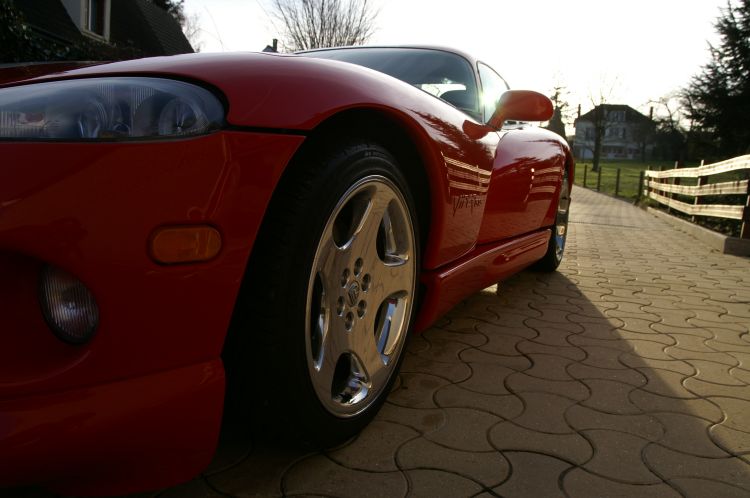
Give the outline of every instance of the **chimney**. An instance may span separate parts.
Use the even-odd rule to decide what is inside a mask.
[[[653,120],[653,111],[654,109],[652,105],[650,108],[649,115],[649,119],[652,120]]]
[[[272,40],[272,44],[273,52],[278,52],[278,39],[275,38]]]

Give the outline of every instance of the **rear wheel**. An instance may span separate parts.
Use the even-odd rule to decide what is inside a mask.
[[[564,253],[568,231],[568,224],[570,200],[570,193],[567,170],[564,170],[559,198],[556,211],[555,224],[552,228],[553,232],[550,238],[547,251],[544,257],[535,264],[533,268],[540,271],[551,272],[556,270],[559,266],[562,260]]]
[[[414,308],[419,256],[415,211],[408,186],[393,157],[378,144],[357,143],[326,154],[293,171],[270,207],[250,263],[242,296],[238,302],[232,334],[236,339],[228,343],[224,352],[229,364],[242,370],[241,392],[251,398],[250,409],[256,424],[277,426],[283,434],[305,439],[317,445],[332,445],[353,435],[373,418],[387,396],[399,368]],[[229,372],[230,388],[238,386]]]

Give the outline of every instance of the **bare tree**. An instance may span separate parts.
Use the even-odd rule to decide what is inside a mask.
[[[593,173],[599,171],[602,148],[603,141],[606,135],[607,129],[610,125],[607,106],[609,100],[613,93],[617,84],[617,80],[610,82],[603,78],[596,97],[593,93],[588,94],[590,101],[593,107],[591,121],[593,125],[592,169]]]
[[[546,127],[547,129],[556,133],[566,139],[565,123],[569,118],[569,105],[568,101],[569,93],[564,85],[560,83],[556,83],[552,90],[552,94],[549,99],[552,101],[554,110],[553,115]]]
[[[690,117],[688,109],[682,95],[677,92],[673,92],[655,100],[651,100],[649,103],[655,111],[653,117],[656,128],[655,135],[656,148],[660,158],[683,163],[687,158],[689,139],[693,132],[693,121]]]
[[[182,26],[183,33],[193,48],[195,52],[200,52],[202,46],[201,35],[200,16],[196,13],[185,15],[185,20]]]
[[[377,12],[373,11],[369,0],[273,0],[273,9],[271,16],[281,24],[282,40],[285,49],[291,51],[328,47],[364,44],[373,35],[375,27],[374,22]]]

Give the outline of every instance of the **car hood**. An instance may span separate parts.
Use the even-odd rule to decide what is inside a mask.
[[[383,108],[404,111],[415,110],[432,114],[441,112],[434,107],[451,107],[417,88],[382,73],[349,63],[290,55],[248,52],[244,53],[194,54],[148,58],[92,65],[53,69],[42,75],[22,75],[13,79],[0,77],[5,86],[38,82],[101,76],[137,76],[166,77],[198,82],[213,88],[224,95],[228,104],[227,122],[237,126],[294,130],[310,130],[328,116],[344,109],[360,107]]]

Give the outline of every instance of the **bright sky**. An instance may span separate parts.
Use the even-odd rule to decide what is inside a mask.
[[[515,88],[535,89],[549,95],[556,84],[564,85],[569,91],[568,101],[573,108],[580,104],[584,113],[592,107],[591,96],[597,97],[602,89],[610,95],[608,102],[627,104],[648,113],[648,100],[659,98],[684,86],[708,59],[708,42],[716,43],[717,39],[713,26],[727,0],[370,0],[380,11],[376,19],[377,29],[369,44],[438,44],[459,48],[480,58],[496,69]],[[271,11],[271,0],[185,0],[186,13],[199,15],[203,52],[240,51],[259,51],[279,35],[266,13]]]

